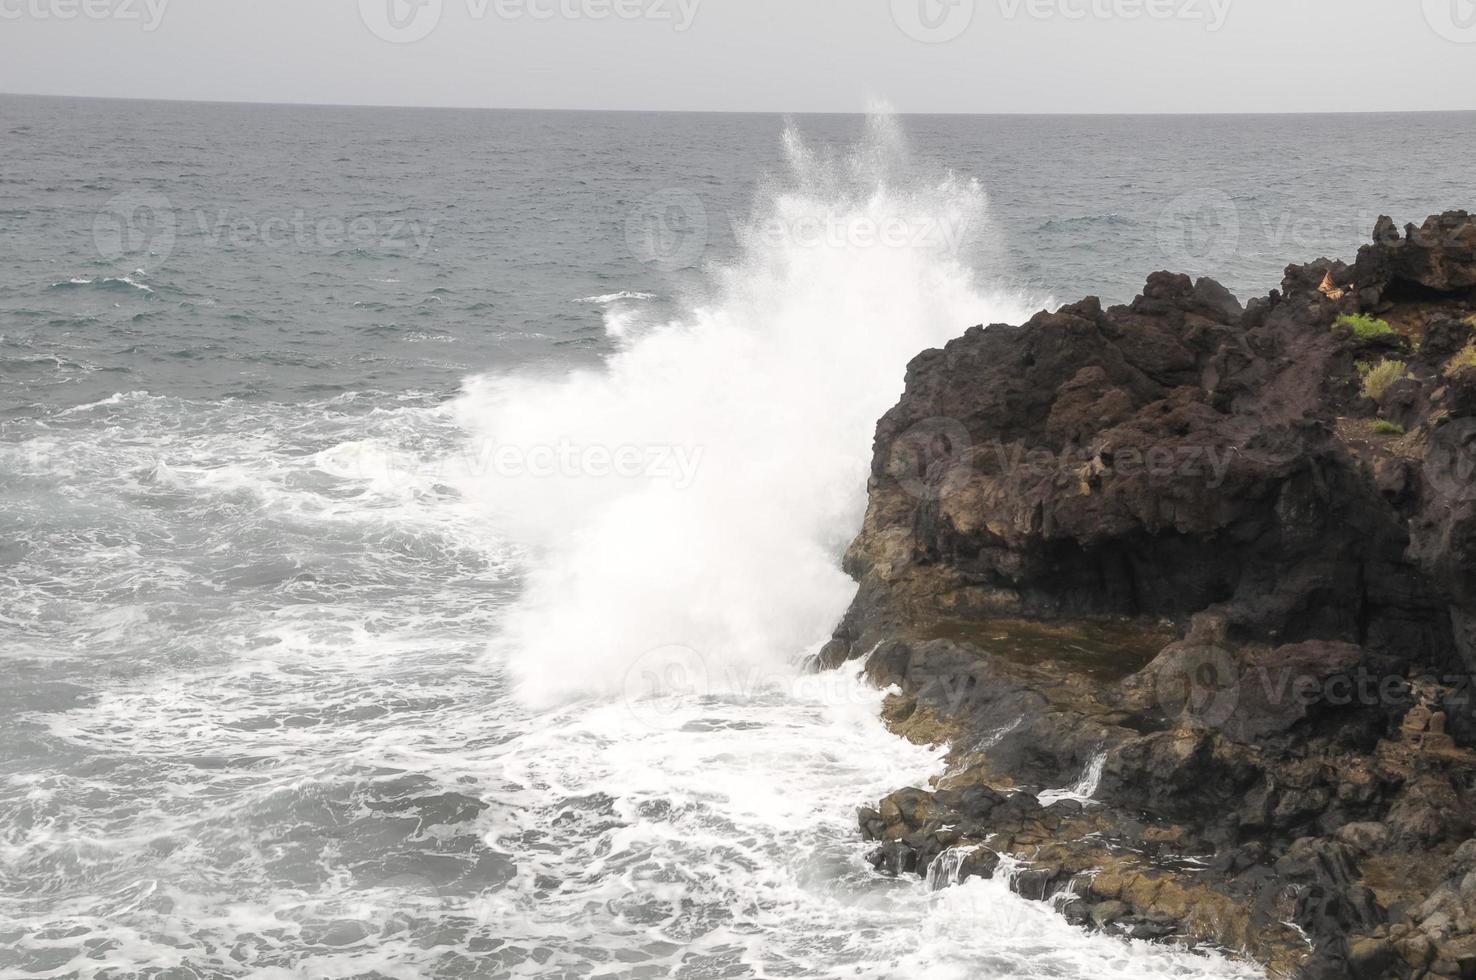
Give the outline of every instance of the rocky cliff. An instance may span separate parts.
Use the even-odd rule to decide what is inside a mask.
[[[860,833],[878,844],[872,860],[886,874],[924,873],[942,853],[951,878],[996,874],[1003,856],[1017,892],[1054,903],[1082,926],[1140,937],[1216,945],[1258,959],[1275,975],[1311,977],[1476,977],[1476,715],[1471,690],[1476,654],[1476,219],[1453,211],[1400,231],[1386,217],[1352,265],[1326,260],[1288,268],[1281,290],[1243,306],[1217,282],[1158,272],[1130,305],[1105,309],[1092,297],[1017,326],[977,327],[908,365],[905,395],[878,425],[866,523],[846,558],[860,591],[821,660],[863,659],[875,683],[897,686],[886,713],[900,734],[951,745],[949,773],[934,786],[904,790],[860,814]]]

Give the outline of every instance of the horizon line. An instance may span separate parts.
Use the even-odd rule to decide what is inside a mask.
[[[865,110],[773,109],[685,109],[501,106],[273,101],[173,98],[0,91],[0,98],[21,98],[278,108],[353,109],[392,109],[420,111],[589,113],[626,114],[755,115],[772,116],[800,115],[821,116],[865,116],[873,114]],[[1111,118],[1115,117],[1296,116],[1420,115],[1476,113],[1476,108],[1460,109],[1303,110],[1287,111],[1219,110],[1196,112],[1141,110],[1135,111],[1074,112],[1040,111],[894,111],[898,116]]]

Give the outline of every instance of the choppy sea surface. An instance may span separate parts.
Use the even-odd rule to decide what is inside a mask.
[[[1084,935],[992,881],[958,887],[877,877],[865,862],[853,808],[943,771],[941,755],[891,737],[876,719],[880,697],[847,672],[806,676],[794,665],[823,639],[851,596],[837,559],[861,520],[874,421],[898,396],[906,360],[979,322],[1010,322],[1089,293],[1124,302],[1156,268],[1214,274],[1244,297],[1274,287],[1287,261],[1351,255],[1381,212],[1403,221],[1467,204],[1474,116],[1050,118],[709,116],[216,106],[0,97],[0,976],[65,978],[776,977],[1240,977],[1255,973],[1231,959]]]

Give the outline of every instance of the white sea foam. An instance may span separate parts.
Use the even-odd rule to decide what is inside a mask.
[[[228,666],[117,683],[93,704],[46,720],[50,734],[82,752],[128,761],[68,787],[38,779],[19,817],[51,816],[50,832],[16,841],[0,858],[33,876],[52,875],[58,886],[43,907],[0,903],[0,922],[34,930],[63,919],[98,942],[114,943],[108,963],[139,970],[182,964],[244,977],[447,976],[471,969],[531,978],[608,975],[855,977],[882,980],[919,976],[1136,980],[1254,977],[1254,971],[1215,957],[1083,934],[1043,906],[1011,894],[1003,877],[930,890],[914,879],[885,879],[872,872],[854,828],[854,804],[903,785],[921,785],[941,770],[942,754],[893,737],[877,718],[881,696],[853,670],[762,698],[685,698],[669,706],[669,723],[656,727],[619,700],[522,711],[507,703],[498,673],[460,669],[433,649],[446,630],[430,617],[400,614],[376,630],[354,630],[352,606],[292,614],[256,635],[256,651]],[[487,803],[487,809],[416,826],[448,792]],[[66,807],[69,792],[108,799],[121,790],[135,803],[125,808]],[[341,828],[324,844],[301,831],[325,823]],[[29,961],[50,946],[22,938],[16,952]],[[69,965],[86,968],[80,948]]]
[[[636,291],[619,291],[619,292],[582,297],[572,301],[576,303],[600,305],[607,305],[622,301],[647,300],[656,298],[654,294]]]
[[[904,144],[891,119],[878,116],[864,145],[847,159],[828,159],[787,135],[791,175],[762,193],[752,220],[739,230],[741,252],[735,263],[712,271],[712,295],[686,316],[639,335],[600,369],[553,380],[495,375],[471,381],[456,410],[477,451],[560,445],[684,450],[702,461],[691,487],[660,479],[610,480],[575,473],[540,479],[512,479],[481,472],[461,481],[463,493],[539,556],[495,649],[510,664],[523,695],[543,704],[577,693],[618,691],[646,652],[676,644],[697,651],[717,689],[732,675],[779,667],[828,632],[853,591],[837,560],[861,519],[875,421],[898,397],[906,361],[976,323],[1019,319],[1028,304],[981,288],[940,237],[914,236],[883,245],[869,233],[878,227],[983,228],[987,203],[978,184],[946,175],[922,182],[910,178]],[[840,232],[815,238],[815,227]]]
[[[52,289],[98,285],[104,287],[126,286],[143,292],[154,293],[154,288],[138,280],[147,274],[140,269],[129,275],[96,279],[74,277],[66,281],[53,283]]]
[[[1094,804],[1093,798],[1099,786],[1107,756],[1105,752],[1098,752],[1089,762],[1079,778],[1071,787],[1047,790],[1039,794],[1038,798],[1041,804],[1047,806],[1062,800],[1070,800],[1086,804]]]

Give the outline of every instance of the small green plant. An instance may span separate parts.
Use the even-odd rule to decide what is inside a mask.
[[[1384,358],[1374,365],[1359,365],[1358,369],[1362,377],[1362,394],[1375,401],[1379,401],[1394,383],[1407,377],[1407,368],[1403,363]]]
[[[1405,429],[1401,424],[1386,420],[1378,420],[1373,427],[1373,432],[1380,435],[1388,435],[1401,436],[1405,434]]]
[[[1343,315],[1338,318],[1334,326],[1348,326],[1352,328],[1354,336],[1361,340],[1365,341],[1394,333],[1393,329],[1387,321],[1366,315]]]
[[[1476,328],[1476,313],[1465,318],[1463,322],[1468,326]]]
[[[1447,373],[1453,372],[1463,368],[1476,366],[1476,342],[1473,342],[1454,355],[1447,364]]]

